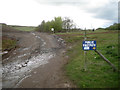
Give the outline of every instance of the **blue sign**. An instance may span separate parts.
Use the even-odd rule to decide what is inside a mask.
[[[83,46],[83,50],[96,50],[96,41],[83,41],[82,48]]]

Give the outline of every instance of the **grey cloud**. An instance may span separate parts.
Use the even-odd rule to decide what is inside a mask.
[[[70,5],[76,5],[83,4],[87,4],[89,0],[33,0],[41,4],[45,4],[54,5],[61,5],[65,4]]]
[[[118,21],[120,24],[120,2],[119,0],[118,7]]]
[[[109,3],[101,7],[94,8],[86,10],[88,11],[86,12],[94,13],[94,17],[97,18],[108,20],[115,21],[119,20],[118,19],[118,3],[116,2],[109,2]]]
[[[52,3],[57,2],[86,2],[90,0],[36,0],[34,1],[41,2],[54,2]]]
[[[118,21],[118,1],[116,0],[109,0],[109,3],[105,4],[104,4],[101,6],[98,5],[98,7],[96,6],[95,8],[91,7],[89,7],[90,0],[34,0],[37,2],[41,4],[56,5],[56,6],[65,5],[71,5],[76,7],[80,9],[81,11],[81,9],[87,12],[87,13],[91,13],[95,15],[92,17],[106,20],[110,20],[114,22],[117,21]]]

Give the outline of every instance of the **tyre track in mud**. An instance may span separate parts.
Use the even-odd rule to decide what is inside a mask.
[[[67,87],[73,87],[72,83],[67,79],[64,76],[62,70],[63,65],[67,62],[63,57],[62,54],[64,51],[63,47],[66,46],[63,44],[65,44],[63,40],[55,35],[51,35],[44,33],[35,32],[31,32],[29,33],[6,33],[6,35],[13,36],[19,39],[18,45],[19,43],[20,47],[21,48],[18,48],[10,54],[10,56],[4,60],[3,65],[3,88],[17,88],[15,87],[24,88],[49,88],[62,87],[60,88]]]

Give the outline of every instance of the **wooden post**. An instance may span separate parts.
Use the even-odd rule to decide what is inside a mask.
[[[87,68],[87,64],[86,66],[87,62],[86,64],[87,58],[87,51],[84,51],[84,69],[86,72]],[[85,42],[87,38],[86,35],[86,29],[85,27],[84,39]]]
[[[113,64],[106,58],[99,52],[100,51],[95,50],[94,51],[101,56],[104,60],[105,61],[112,67],[114,72],[117,71],[118,71],[116,67],[113,65],[115,64]]]
[[[86,40],[86,30],[85,28],[84,36],[84,40]]]
[[[84,69],[86,72],[87,68],[87,62],[86,64],[87,60],[87,51],[84,51]]]

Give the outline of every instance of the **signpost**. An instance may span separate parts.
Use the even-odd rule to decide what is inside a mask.
[[[88,63],[86,63],[87,61],[87,56],[86,58],[87,54],[87,51],[84,50],[84,69],[86,72],[87,66],[86,64]],[[86,29],[85,27],[84,39],[84,42],[87,38],[86,33]]]
[[[83,50],[96,50],[96,41],[83,41],[82,47],[83,45]]]
[[[84,51],[84,69],[86,72],[87,68],[87,51],[90,50],[96,50],[96,45],[97,47],[96,42],[97,41],[87,41],[87,38],[86,29],[85,27],[84,40],[82,44],[82,47]]]
[[[82,44],[82,47],[84,51],[84,69],[86,72],[87,66],[87,51],[92,50],[93,50],[105,60],[103,61],[106,61],[113,69],[113,71],[118,71],[116,67],[113,65],[115,64],[113,64],[106,58],[97,50],[96,49],[97,46],[96,41],[86,41],[87,37],[86,34],[86,30],[85,28],[84,40]]]

